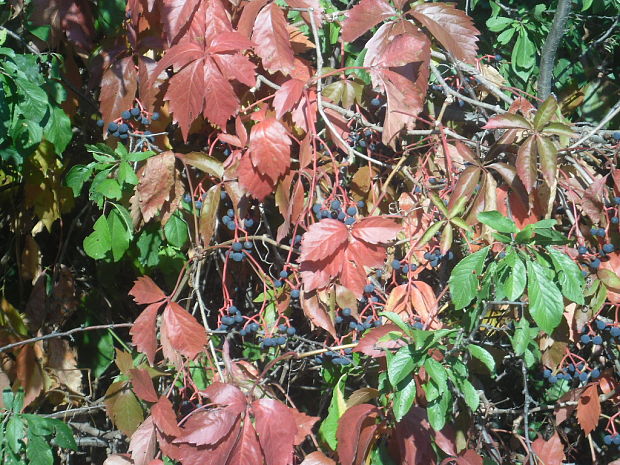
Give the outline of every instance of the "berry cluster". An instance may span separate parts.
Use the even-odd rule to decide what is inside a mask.
[[[234,241],[231,246],[230,256],[234,262],[242,262],[245,256],[244,250],[249,251],[253,249],[253,243],[250,241],[239,242],[241,241]]]
[[[221,319],[221,324],[217,329],[220,331],[227,331],[231,328],[236,325],[244,322],[244,318],[241,314],[240,310],[234,305],[229,307],[227,311],[227,315],[223,316]],[[258,324],[256,328],[258,330]]]
[[[342,325],[352,330],[363,331],[369,329],[373,327],[378,327],[382,325],[382,323],[380,319],[373,320],[372,316],[367,316],[361,323],[352,318],[352,309],[347,307],[341,310],[340,315],[336,315],[335,320],[336,325]]]
[[[609,343],[613,345],[617,342],[620,343],[620,327],[611,325],[602,320],[597,319],[594,325],[601,334],[592,335],[588,334],[589,331],[587,326],[583,328],[583,333],[580,338],[580,341],[584,344],[591,344],[599,345],[603,344],[604,337],[609,334]]]
[[[364,208],[365,203],[361,200],[356,203],[356,205],[351,205],[343,209],[342,203],[338,199],[331,201],[330,208],[324,208],[319,204],[315,204],[312,209],[318,219],[332,218],[343,222],[347,225],[351,225],[355,223],[355,216],[358,212],[358,209]]]
[[[155,112],[149,116],[147,112],[139,106],[135,106],[129,110],[124,110],[119,118],[109,123],[107,128],[108,134],[121,140],[126,140],[131,135],[139,131],[137,128],[139,124],[143,127],[148,127],[151,123],[151,121],[159,120],[159,113]],[[143,134],[149,142],[154,142],[154,137],[150,130],[145,130],[139,134]],[[105,127],[105,122],[100,119],[97,122],[97,126],[101,128]]]
[[[543,370],[543,376],[552,384],[556,383],[560,380],[564,380],[568,381],[577,380],[580,382],[584,383],[588,381],[588,379],[596,379],[600,377],[600,369],[596,368],[589,370],[591,371],[586,370],[583,362],[576,365],[572,363],[563,368],[560,372],[554,374],[548,369]]]
[[[352,351],[351,347],[343,350],[343,354],[338,353],[333,351],[329,351],[315,357],[314,362],[318,364],[322,364],[328,361],[336,365],[341,365],[343,366],[351,364],[352,362],[350,358],[345,355],[351,355]]]
[[[278,331],[283,334],[278,336],[270,337],[266,337],[261,341],[260,346],[262,348],[281,346],[286,344],[288,339],[287,336],[294,336],[296,333],[296,328],[281,323],[278,327]]]
[[[620,434],[614,433],[616,434],[608,434],[604,436],[603,440],[606,445],[615,445],[620,446]],[[618,450],[620,450],[620,447],[618,447]]]
[[[432,252],[426,252],[423,257],[427,260],[430,266],[434,268],[438,266],[442,260],[451,260],[455,257],[452,251],[448,251],[447,253],[442,255],[439,249],[435,248]]]

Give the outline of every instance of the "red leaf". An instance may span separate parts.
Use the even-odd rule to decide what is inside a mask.
[[[341,273],[344,262],[346,247],[345,245],[325,260],[315,261],[308,261],[300,263],[300,269],[303,285],[306,292],[324,288],[328,285],[330,281]]]
[[[144,218],[144,222],[147,222],[157,214],[167,200],[169,200],[172,187],[173,187],[175,178],[174,174],[175,156],[170,150],[149,158],[144,166],[139,172],[139,182],[137,188],[137,193],[141,212]]]
[[[519,148],[516,163],[517,172],[527,192],[531,194],[537,177],[537,167],[536,163],[537,159],[537,152],[535,140],[533,136],[530,136],[523,142]]]
[[[346,258],[354,262],[359,265],[367,267],[378,267],[383,265],[386,255],[386,251],[383,245],[370,244],[358,239],[354,237],[350,237],[346,252]]]
[[[314,10],[313,14],[315,23],[318,29],[322,26],[323,11],[324,11],[320,4],[319,0],[286,0],[286,2],[291,8],[295,8],[306,9],[313,8]],[[300,13],[308,25],[311,25],[310,16],[309,12],[305,11]]]
[[[275,190],[275,185],[271,178],[261,174],[255,169],[250,156],[247,152],[240,160],[236,170],[240,185],[254,197],[260,201],[262,201]]]
[[[385,356],[385,351],[389,349],[395,349],[400,347],[405,343],[403,342],[389,340],[381,343],[379,340],[392,331],[399,333],[403,332],[395,325],[390,323],[370,330],[365,334],[353,350],[355,352],[359,352],[374,358],[383,357]]]
[[[356,238],[372,244],[386,243],[395,239],[397,234],[401,231],[401,227],[396,221],[383,217],[374,216],[370,217],[364,218],[355,223],[352,229],[352,235]]]
[[[482,129],[518,129],[531,130],[531,124],[523,117],[519,115],[508,113],[506,113],[501,115],[497,115],[489,119],[485,125]]]
[[[207,82],[205,74],[205,65],[204,60],[197,60],[184,67],[171,78],[165,98],[169,101],[170,110],[174,116],[174,120],[178,123],[184,139],[187,140],[188,135],[191,124],[201,113],[203,109],[204,95],[204,89]]]
[[[200,0],[164,0],[162,7],[162,22],[164,30],[168,39],[168,43],[171,44],[176,42],[180,33],[188,24],[198,8],[201,2]]]
[[[239,54],[227,54],[225,55],[213,55],[212,57],[223,76],[226,76],[230,79],[234,79],[250,87],[254,86],[256,84],[255,71],[256,65],[249,60],[246,56]]]
[[[330,458],[326,456],[323,452],[319,451],[315,451],[307,455],[304,460],[300,465],[336,465],[336,462]]]
[[[152,416],[149,416],[136,430],[131,437],[128,449],[131,453],[131,457],[133,461],[133,465],[146,465],[155,457],[156,447],[156,440],[155,429]]]
[[[101,90],[99,98],[100,104],[100,109],[103,121],[110,122],[118,118],[122,111],[126,110],[132,107],[136,92],[138,77],[132,56],[122,58],[114,63],[104,72],[101,83]]]
[[[183,429],[183,435],[177,438],[174,443],[188,443],[198,445],[214,445],[223,438],[228,435],[237,420],[238,416],[226,408],[220,409],[203,410],[193,413],[185,423]]]
[[[332,219],[324,219],[310,226],[302,239],[302,251],[299,260],[300,262],[309,261],[316,261],[326,259],[336,252],[348,239],[348,230],[346,226],[339,221]]]
[[[482,457],[477,453],[473,450],[469,449],[464,451],[457,457],[451,457],[447,458],[442,461],[442,465],[446,463],[456,462],[457,465],[483,465],[484,462]]]
[[[145,56],[140,56],[138,64],[138,92],[140,96],[140,101],[147,111],[155,111],[157,97],[160,91],[160,87],[167,79],[167,74],[165,71],[161,71],[158,75],[154,75],[154,72],[157,67],[157,62],[150,58]]]
[[[258,169],[259,173],[266,176],[271,179],[274,185],[280,177],[284,175],[288,170],[290,166],[290,150],[291,140],[287,133],[286,128],[277,120],[273,118],[268,118],[252,127],[250,135],[249,148],[249,153],[254,166]]]
[[[276,111],[276,118],[281,119],[285,113],[293,108],[300,100],[306,83],[297,79],[290,79],[283,84],[275,93],[273,102],[273,106]]]
[[[565,459],[564,448],[557,432],[547,441],[541,438],[536,439],[532,444],[532,449],[544,465],[561,465]]]
[[[237,30],[244,35],[249,38],[251,35],[253,26],[256,20],[256,18],[259,12],[268,2],[268,0],[254,0],[249,2],[243,2],[243,9],[241,15],[237,24]]]
[[[601,407],[598,395],[598,384],[593,384],[586,388],[579,398],[577,409],[577,418],[580,425],[586,436],[590,434],[595,429],[598,424],[601,411]]]
[[[297,433],[294,440],[294,444],[297,445],[301,444],[312,431],[313,425],[321,418],[307,415],[294,408],[289,407],[289,411],[293,416],[297,429]]]
[[[241,390],[235,386],[231,384],[222,383],[218,382],[214,382],[207,387],[203,392],[213,403],[220,405],[228,406],[234,413],[235,411],[237,415],[246,409],[246,400],[245,396]]]
[[[393,7],[383,0],[362,0],[347,12],[347,17],[342,24],[343,31],[342,35],[343,41],[352,42],[359,37],[382,21],[396,14],[396,12]]]
[[[400,463],[407,464],[430,464],[435,463],[435,452],[433,451],[429,424],[426,417],[426,411],[420,407],[414,406],[410,410],[396,426],[394,430],[393,439],[395,447],[400,452]]]
[[[158,402],[151,407],[151,412],[155,425],[160,431],[166,435],[175,437],[181,435],[182,432],[178,425],[175,412],[174,411],[171,403],[167,397],[163,396],[158,401]]]
[[[476,43],[478,40],[477,35],[481,34],[473,25],[473,21],[467,14],[462,11],[455,9],[454,5],[449,3],[426,3],[417,5],[407,13],[410,14],[435,36],[444,47],[458,59],[474,65],[478,47]]]
[[[150,402],[157,402],[158,398],[157,394],[154,388],[152,380],[147,370],[143,369],[130,369],[131,379],[134,393],[143,400]]]
[[[156,322],[158,309],[161,307],[161,303],[154,303],[146,307],[134,322],[130,332],[132,339],[132,343],[136,346],[137,350],[145,354],[150,364],[154,366],[154,361],[156,353],[157,347]]]
[[[207,342],[207,338],[203,326],[198,323],[195,318],[179,305],[175,302],[170,302],[166,307],[163,314],[163,323],[166,327],[167,335],[172,347],[179,352],[189,358],[193,358],[202,351]]]
[[[133,296],[137,304],[148,304],[161,301],[167,297],[164,293],[150,277],[146,276],[142,276],[135,281],[133,286],[129,293],[129,295]]]
[[[264,398],[253,402],[251,407],[254,415],[256,428],[259,437],[259,441],[264,453],[266,465],[292,465],[294,440],[297,432],[295,421],[288,407],[276,400]]]
[[[352,465],[356,457],[358,450],[361,429],[363,424],[367,418],[377,416],[379,412],[376,406],[368,404],[359,404],[348,409],[339,420],[336,436],[338,443],[337,450],[341,465]]]
[[[232,453],[227,465],[263,465],[263,454],[255,431],[250,419],[246,416],[238,442]]]
[[[228,81],[221,73],[211,58],[208,58],[205,62],[204,88],[203,91],[205,100],[203,114],[206,118],[221,127],[225,128],[227,120],[236,113],[239,107],[239,101],[232,86]],[[229,77],[234,78],[234,76]]]
[[[218,443],[217,446],[212,447],[206,446],[198,447],[185,443],[180,444],[178,457],[173,457],[185,465],[227,465],[229,458],[233,452],[234,448],[238,443],[238,439],[240,434],[240,418],[231,429],[229,434]]]
[[[254,25],[252,39],[256,43],[255,52],[262,60],[263,67],[267,70],[272,73],[280,72],[285,75],[290,74],[294,68],[294,54],[291,46],[287,29],[287,20],[281,8],[274,3],[270,3],[261,10],[257,16]]]
[[[342,285],[354,293],[357,298],[361,298],[363,295],[363,289],[367,282],[367,276],[366,271],[361,263],[355,260],[355,256],[352,252],[350,245],[345,251],[340,276],[340,281]]]
[[[320,303],[318,297],[315,292],[310,293],[306,292],[303,292],[300,298],[300,302],[304,313],[314,325],[324,329],[330,333],[334,338],[337,337],[335,328],[332,320],[327,312]]]

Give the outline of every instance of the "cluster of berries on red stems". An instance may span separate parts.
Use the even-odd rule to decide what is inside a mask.
[[[121,113],[120,117],[109,123],[107,128],[108,134],[121,140],[127,140],[130,134],[137,130],[137,125],[140,124],[144,127],[148,127],[152,121],[158,120],[160,115],[157,111],[151,114],[149,119],[148,113],[139,106],[135,106],[129,110],[125,110]],[[142,132],[149,142],[154,142],[154,137],[149,129]],[[100,119],[97,122],[97,126],[101,128],[105,127],[105,122]]]
[[[312,209],[318,220],[329,218],[336,219],[343,222],[347,225],[351,225],[355,223],[355,216],[358,212],[358,209],[364,208],[365,203],[361,200],[356,203],[356,205],[350,205],[344,210],[341,201],[336,199],[330,202],[330,208],[324,208],[319,204],[315,204]]]

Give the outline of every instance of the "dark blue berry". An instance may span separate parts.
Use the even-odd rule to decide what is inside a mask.
[[[439,265],[439,261],[436,259],[435,259],[430,262],[431,267],[437,267]]]
[[[259,327],[260,326],[256,323],[251,323],[248,327],[248,328],[251,332],[255,332],[258,331]]]
[[[374,321],[373,325],[376,327],[380,327],[382,325],[382,321],[379,319],[378,319]]]
[[[141,111],[139,107],[135,107],[130,110],[130,112],[131,116],[136,117],[140,115],[141,113]]]
[[[600,369],[596,368],[591,371],[591,378],[595,379],[599,378],[601,373],[600,374]]]
[[[620,445],[620,434],[615,434],[613,438],[613,444],[616,445]]]
[[[613,436],[608,434],[604,436],[603,440],[606,445],[611,445],[613,442]]]
[[[357,208],[353,206],[351,206],[347,208],[346,213],[351,216],[352,216],[356,215],[357,211]]]
[[[227,193],[225,191],[221,191],[220,194],[220,198],[221,200],[225,200],[227,197]]]
[[[351,321],[349,324],[350,329],[356,330],[357,328],[357,323],[355,321]]]
[[[113,132],[110,134],[114,137],[119,137],[120,135],[119,131],[117,130]]]
[[[242,336],[242,337],[247,335],[248,331],[244,328],[239,331],[240,336]]]
[[[129,127],[126,123],[122,123],[118,128],[119,133],[124,134],[122,133],[127,133],[129,129]]]
[[[287,341],[287,338],[284,336],[280,336],[278,337],[277,337],[275,342],[276,342],[277,345],[285,345]]]
[[[105,124],[105,123],[102,119],[98,119],[96,123],[98,127],[103,128]]]
[[[584,255],[588,253],[588,251],[587,247],[583,246],[579,246],[578,248],[578,252],[580,255]]]
[[[237,307],[233,305],[228,308],[228,313],[231,315],[239,314],[240,312]]]
[[[228,209],[227,212],[227,216],[231,217],[229,218],[234,218],[234,210],[232,209]]]
[[[285,279],[287,278],[289,274],[288,273],[286,270],[282,270],[279,275],[281,277],[279,278]]]
[[[129,138],[127,137],[129,137],[127,133],[122,133],[117,137],[124,140]]]
[[[278,325],[278,330],[281,332],[285,332],[287,328],[287,325],[285,324],[282,324]]]
[[[612,134],[613,139],[617,141],[620,141],[620,131],[614,131]]]
[[[371,293],[375,290],[375,286],[372,284],[368,284],[364,286],[364,292],[367,293]]]
[[[292,327],[290,327],[286,329],[286,332],[288,336],[292,336],[296,334],[296,328]]]
[[[379,269],[375,271],[375,275],[377,278],[381,278],[383,275],[383,270]]]
[[[296,299],[298,299],[300,296],[300,291],[297,289],[293,289],[291,292],[291,298]]]
[[[131,112],[128,110],[126,110],[121,113],[121,115],[122,119],[127,120],[129,120],[131,117]]]
[[[601,336],[599,335],[597,335],[592,338],[592,343],[596,345],[601,345],[603,342],[603,340]]]
[[[502,56],[498,54],[496,54],[494,58],[496,61],[500,61],[502,60]]]
[[[146,126],[146,125],[150,125],[150,120],[148,118],[144,117],[141,119],[141,123]]]
[[[118,130],[119,125],[117,123],[113,122],[108,125],[108,131],[110,132],[114,132]]]
[[[221,325],[217,328],[217,329],[221,331],[226,331],[228,330],[228,326],[223,324]]]
[[[429,184],[433,185],[437,183],[437,182],[436,178],[432,177],[431,176],[428,180]]]
[[[250,241],[245,241],[243,245],[244,249],[249,250],[253,248],[253,243]]]
[[[154,112],[151,117],[151,118],[153,121],[157,121],[159,119],[160,115],[158,112]]]
[[[614,224],[618,224],[620,221],[620,219],[617,217],[612,217],[611,219],[611,223]]]
[[[356,204],[358,208],[364,208],[365,204],[364,201],[360,200]]]
[[[551,370],[547,369],[546,368],[543,372],[544,379],[545,378],[549,378],[551,375]]]
[[[229,316],[223,316],[221,320],[224,325],[228,325],[229,326],[235,323],[234,318]]]
[[[294,239],[294,241],[295,245],[296,245],[300,244],[302,240],[302,236],[300,235],[296,235]]]
[[[336,316],[335,319],[335,323],[338,324],[342,323],[343,322],[343,318],[340,316]]]
[[[582,343],[587,344],[591,342],[591,337],[589,335],[585,334],[583,335],[582,335],[580,339]]]
[[[583,372],[579,374],[579,379],[582,383],[583,382],[587,381],[588,377],[588,374],[584,372]]]
[[[340,211],[337,215],[336,218],[340,221],[344,221],[346,217],[346,214],[344,212]]]
[[[612,253],[615,249],[614,245],[609,243],[603,245],[602,250],[606,253]]]
[[[326,218],[330,217],[331,213],[329,210],[321,210],[320,215],[321,213],[321,218]]]
[[[370,103],[371,103],[372,106],[379,106],[381,102],[380,99],[376,98],[373,98]]]
[[[575,372],[575,368],[574,364],[570,363],[572,364],[569,364],[566,368],[568,372],[573,373]]]
[[[551,375],[549,378],[549,382],[552,384],[555,384],[556,383],[558,379],[555,375]]]
[[[601,263],[600,259],[597,258],[597,259],[592,260],[589,265],[592,269],[598,269]]]
[[[399,270],[401,268],[401,264],[399,260],[395,259],[394,259],[391,265],[394,270]]]
[[[274,282],[274,286],[277,288],[279,288],[283,286],[283,282],[280,280],[275,280]]]
[[[235,252],[231,254],[232,260],[236,262],[240,262],[243,260],[244,256],[243,252]]]
[[[610,333],[612,337],[620,337],[620,327],[617,327],[615,326],[611,328]]]
[[[314,205],[313,205],[312,209],[315,214],[315,215],[319,216],[321,211],[321,206],[320,204],[316,204]]]
[[[230,220],[226,225],[229,230],[234,231],[236,229],[236,225],[234,221]]]
[[[598,330],[603,330],[607,327],[607,323],[605,321],[601,320],[596,320],[596,326]]]
[[[236,252],[240,252],[243,248],[243,244],[240,242],[234,242],[232,245],[232,250]]]
[[[347,217],[344,222],[347,225],[351,225],[355,223],[355,218],[353,217]]]
[[[352,312],[351,308],[347,308],[349,307],[342,309],[342,314],[344,317],[348,317],[351,316]]]
[[[340,209],[341,205],[341,202],[338,200],[333,200],[331,203],[331,207],[333,210],[337,210]]]
[[[402,266],[402,273],[406,274],[408,273],[410,268],[409,265],[405,264],[407,265]]]

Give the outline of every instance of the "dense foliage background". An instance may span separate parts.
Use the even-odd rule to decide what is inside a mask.
[[[0,387],[0,463],[52,463],[267,465],[562,464],[620,463],[620,315],[620,201],[619,4],[617,0],[407,2],[315,0],[0,0]]]

